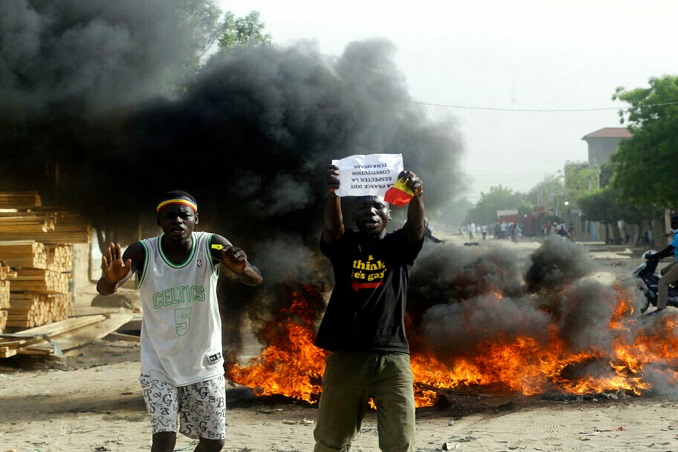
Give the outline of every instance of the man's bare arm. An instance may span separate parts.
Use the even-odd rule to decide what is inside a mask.
[[[242,283],[249,286],[257,286],[263,282],[263,277],[259,269],[249,263],[246,253],[240,248],[234,246],[226,239],[222,235],[214,234],[210,247],[212,258],[223,264],[224,266],[238,275]]]
[[[329,196],[324,211],[324,224],[322,236],[324,242],[330,245],[334,244],[337,240],[343,236],[344,232],[343,216],[341,208],[341,198],[336,195],[336,191],[339,187],[340,183],[338,178],[339,174],[339,168],[334,165],[328,165],[326,171],[326,184]]]
[[[425,230],[425,209],[423,197],[423,182],[417,177],[415,173],[409,171],[405,171],[400,174],[400,178],[406,177],[407,181],[407,186],[413,191],[414,195],[408,206],[408,211],[407,220],[404,226],[405,234],[411,242],[417,242],[423,239]]]

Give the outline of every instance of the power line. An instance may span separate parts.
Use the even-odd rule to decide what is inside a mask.
[[[449,104],[444,104],[415,101],[411,102],[420,105],[439,107],[442,108],[448,108],[472,110],[491,111],[514,112],[526,112],[549,113],[572,112],[583,112],[604,111],[615,110],[628,111],[633,107],[628,107],[624,108],[618,107],[588,108],[564,109],[518,109],[494,107],[478,107]],[[642,108],[657,107],[671,105],[677,105],[678,101],[670,102],[654,104],[643,105]]]

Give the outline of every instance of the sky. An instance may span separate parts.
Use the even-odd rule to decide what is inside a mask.
[[[560,175],[566,162],[583,162],[587,160],[587,144],[581,137],[605,127],[620,127],[619,110],[628,105],[611,99],[617,87],[628,89],[647,87],[649,78],[675,74],[678,67],[678,52],[675,47],[675,19],[678,15],[678,2],[671,0],[498,0],[462,1],[338,0],[327,2],[300,0],[216,0],[220,7],[240,17],[258,10],[266,31],[277,45],[292,45],[301,40],[312,40],[325,54],[340,56],[349,42],[384,37],[397,45],[394,60],[402,72],[413,100],[422,103],[432,120],[452,119],[464,143],[463,169],[473,181],[468,188],[468,200],[475,202],[492,187],[500,185],[515,191],[527,192],[546,177]]]

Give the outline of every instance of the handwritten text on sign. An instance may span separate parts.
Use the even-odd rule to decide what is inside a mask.
[[[332,164],[339,167],[340,188],[335,192],[339,196],[383,196],[388,188],[394,185],[400,173],[404,168],[402,154],[372,154],[368,155],[355,155],[338,160],[333,160]]]

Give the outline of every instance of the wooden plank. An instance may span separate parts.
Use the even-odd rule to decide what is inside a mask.
[[[110,340],[117,340],[140,343],[140,336],[129,334],[125,334],[116,332],[108,334],[105,338],[105,339]]]
[[[24,330],[17,333],[7,334],[0,333],[0,338],[4,337],[15,338],[28,338],[37,337],[45,334],[51,337],[57,336],[66,332],[92,324],[100,322],[107,318],[103,315],[92,315],[72,318]],[[3,346],[2,341],[0,341],[0,346]]]
[[[95,324],[86,326],[73,330],[68,333],[51,339],[63,352],[100,339],[115,331],[122,325],[130,321],[133,317],[131,313],[110,314],[108,318]],[[18,351],[19,354],[48,354],[53,353],[55,347],[51,344],[46,342],[26,347],[21,347]]]
[[[0,347],[0,358],[6,358],[11,357],[17,355],[17,348],[9,347]]]
[[[15,192],[4,192],[0,192],[0,208],[7,209],[7,208],[14,209],[29,209],[41,206],[42,204],[41,198],[37,191]]]
[[[6,358],[16,355],[18,351],[31,345],[44,344],[48,344],[56,338],[73,330],[100,322],[107,318],[102,315],[93,315],[69,319],[29,329],[16,333],[0,333],[0,358]],[[26,342],[20,343],[16,343],[17,340]],[[54,346],[50,346],[54,351]]]

